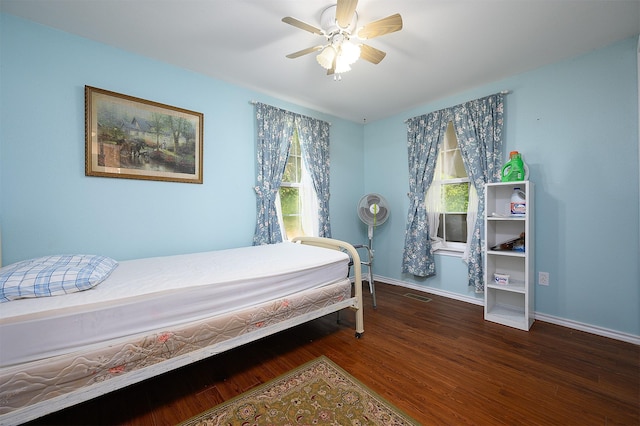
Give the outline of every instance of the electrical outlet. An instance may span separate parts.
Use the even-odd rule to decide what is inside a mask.
[[[549,273],[547,272],[539,272],[538,277],[538,283],[539,285],[548,286],[549,284]]]

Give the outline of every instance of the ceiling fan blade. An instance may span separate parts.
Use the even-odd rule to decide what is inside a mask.
[[[353,18],[354,13],[356,9],[358,1],[356,0],[338,0],[336,10],[336,18],[338,25],[342,28],[346,28],[350,25]]]
[[[297,19],[292,17],[283,17],[282,21],[296,27],[312,33],[320,35],[324,35],[322,31],[318,28]]]
[[[366,25],[358,32],[357,36],[361,39],[370,39],[401,30],[403,25],[401,15],[399,14],[395,14]]]
[[[361,50],[360,58],[361,58],[374,64],[378,64],[386,55],[386,53],[380,50],[365,44],[360,44]]]
[[[319,46],[315,46],[305,49],[286,55],[287,58],[293,59],[311,53],[315,51],[321,50],[324,46],[320,45]]]

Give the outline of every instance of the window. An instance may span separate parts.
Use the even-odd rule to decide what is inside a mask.
[[[433,182],[427,193],[426,198],[430,236],[434,240],[433,249],[460,252],[465,250],[467,239],[467,210],[469,202],[469,179],[463,162],[452,121],[449,122],[445,136],[440,147]]]
[[[279,193],[279,208],[278,212],[284,240],[289,240],[297,236],[317,236],[317,232],[313,231],[317,228],[317,197],[305,167],[297,131],[294,132],[288,158]]]

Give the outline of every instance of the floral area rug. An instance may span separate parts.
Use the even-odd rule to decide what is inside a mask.
[[[410,418],[381,397],[366,387],[326,357],[322,356],[275,379],[200,414],[181,424],[184,426],[209,425],[342,425],[420,425],[416,421]]]

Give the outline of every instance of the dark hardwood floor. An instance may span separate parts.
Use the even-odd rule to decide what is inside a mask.
[[[33,424],[87,425],[94,424],[174,425],[324,354],[370,388],[425,425],[640,425],[640,350],[639,346],[538,321],[526,332],[483,321],[483,307],[385,284],[377,284],[378,309],[373,311],[369,294],[365,289],[365,334],[361,340],[354,337],[354,314],[349,311],[342,312],[340,324],[336,324],[336,315],[331,315],[220,355],[37,420]],[[428,303],[404,295],[409,293],[431,298]]]

